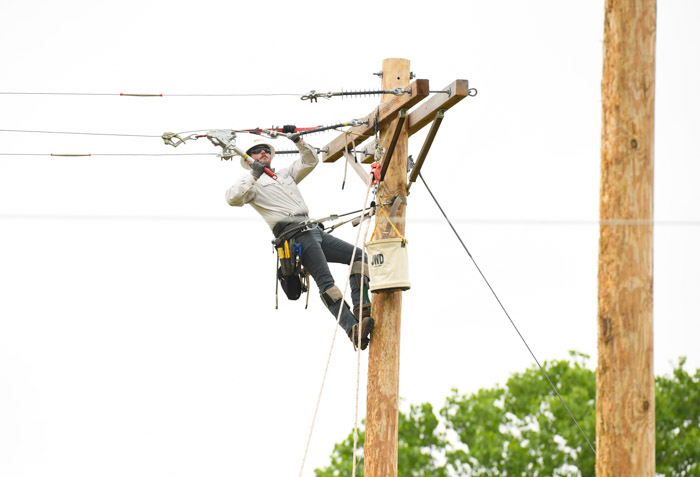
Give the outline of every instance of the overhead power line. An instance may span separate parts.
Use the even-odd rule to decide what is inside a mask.
[[[121,215],[95,214],[84,214],[34,213],[36,214],[0,212],[0,220],[46,220],[132,220],[198,221],[223,221],[227,222],[241,220],[248,221],[248,219],[241,219],[229,216],[203,216],[165,215],[135,215],[125,214]],[[602,223],[594,220],[586,221],[551,220],[546,221],[540,220],[520,220],[498,219],[488,220],[463,218],[450,220],[454,224],[509,226],[567,226],[571,225],[597,226]],[[655,221],[654,226],[664,226],[668,227],[689,226],[696,227],[700,226],[700,220],[694,221],[689,220],[685,221]],[[438,219],[424,217],[422,218],[413,218],[410,223],[431,225],[444,222]],[[604,225],[622,225],[626,226],[633,225],[622,221],[618,224],[608,222]],[[398,219],[395,223],[401,223]]]
[[[33,92],[11,91],[2,91],[0,95],[53,96],[105,96],[128,97],[263,97],[286,96],[293,96],[297,97],[303,95],[303,93],[110,93],[98,92],[94,93],[78,92]]]
[[[116,156],[128,157],[131,156],[139,157],[144,156],[218,156],[218,153],[97,153],[75,154],[45,153],[0,153],[1,156],[40,157],[85,157]]]
[[[0,132],[13,133],[40,134],[77,135],[124,137],[135,137],[154,138],[165,139],[165,134],[154,135],[150,134],[105,133],[99,132],[54,131],[38,130],[0,129]],[[304,135],[321,133],[336,130],[348,126],[355,126],[363,123],[358,120],[354,120],[351,122],[340,123],[326,126],[318,126],[306,128],[296,128],[296,135]],[[258,128],[252,129],[236,129],[226,130],[236,133],[251,133],[255,134],[264,133],[269,130]],[[203,129],[173,133],[165,133],[171,138],[182,134],[198,132],[206,133],[208,130]],[[270,130],[277,131],[281,132],[279,128],[271,128]]]
[[[85,132],[78,132],[56,131],[32,130],[1,129],[0,128],[0,132],[21,133],[46,134],[80,135],[101,136],[135,137],[158,138],[160,139],[163,136],[159,135],[131,134],[117,133],[107,133]]]

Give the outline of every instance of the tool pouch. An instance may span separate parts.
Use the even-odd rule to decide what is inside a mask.
[[[278,260],[277,276],[278,282],[282,287],[285,294],[290,300],[297,300],[301,294],[309,291],[309,275],[307,271],[303,269],[301,256],[302,252],[301,243],[297,243],[293,237],[307,230],[310,226],[301,222],[280,222],[274,226],[273,233],[276,237],[273,241],[274,248],[277,252]],[[308,306],[308,294],[307,296],[307,308]]]
[[[278,257],[280,266],[279,267],[278,275],[286,277],[292,276],[301,272],[301,244],[296,242],[292,238],[285,240],[281,239],[275,242],[275,247]]]
[[[303,273],[291,275],[286,277],[281,275],[281,269],[278,269],[278,279],[286,296],[290,300],[298,300],[301,294],[308,291],[308,278]]]
[[[288,299],[293,300],[297,300],[302,294],[308,290],[308,278],[305,271],[302,270],[301,255],[301,243],[298,243],[293,239],[279,239],[275,241],[275,248],[277,252],[279,265],[277,272],[277,277]]]

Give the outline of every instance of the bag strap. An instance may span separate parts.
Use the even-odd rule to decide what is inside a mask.
[[[379,215],[384,215],[391,226],[399,238],[401,238],[404,244],[407,242],[406,238],[402,235],[391,220],[389,216],[386,212],[383,207],[380,207],[379,211],[375,220],[375,227],[372,235],[369,241],[373,241],[376,233],[377,232],[378,222]]]

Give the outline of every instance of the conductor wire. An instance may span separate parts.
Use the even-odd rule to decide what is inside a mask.
[[[263,97],[286,96],[299,96],[299,93],[179,93],[169,94],[157,93],[153,94],[147,93],[94,93],[72,92],[30,92],[2,91],[0,95],[49,96],[108,96],[131,97]]]
[[[162,138],[161,135],[129,134],[109,133],[78,132],[52,131],[28,130],[0,129],[0,132],[23,133],[50,134],[84,135],[97,136],[106,136],[129,137],[139,137],[158,138]]]

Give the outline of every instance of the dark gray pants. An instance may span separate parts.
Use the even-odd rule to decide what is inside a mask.
[[[295,241],[301,244],[301,256],[303,264],[314,280],[321,294],[336,284],[327,263],[339,263],[350,265],[354,247],[350,244],[327,233],[316,227],[295,237]],[[360,286],[355,276],[350,276],[350,282],[352,303],[355,307],[360,304]],[[364,258],[364,262],[368,263],[360,248],[356,248],[354,261],[358,261]]]
[[[295,241],[301,244],[301,258],[303,265],[313,278],[321,294],[335,285],[334,279],[329,269],[328,263],[340,263],[349,265],[353,256],[353,250],[355,250],[354,262],[363,259],[367,264],[367,257],[363,255],[362,250],[321,230],[318,226],[295,237]],[[363,302],[368,302],[369,291],[365,280],[364,290],[365,300],[360,295],[360,284],[354,275],[350,277],[351,297],[353,305],[357,306]],[[343,313],[341,317],[341,326],[349,332],[346,328],[357,322],[350,323],[350,318]],[[334,307],[336,314],[338,307]]]

